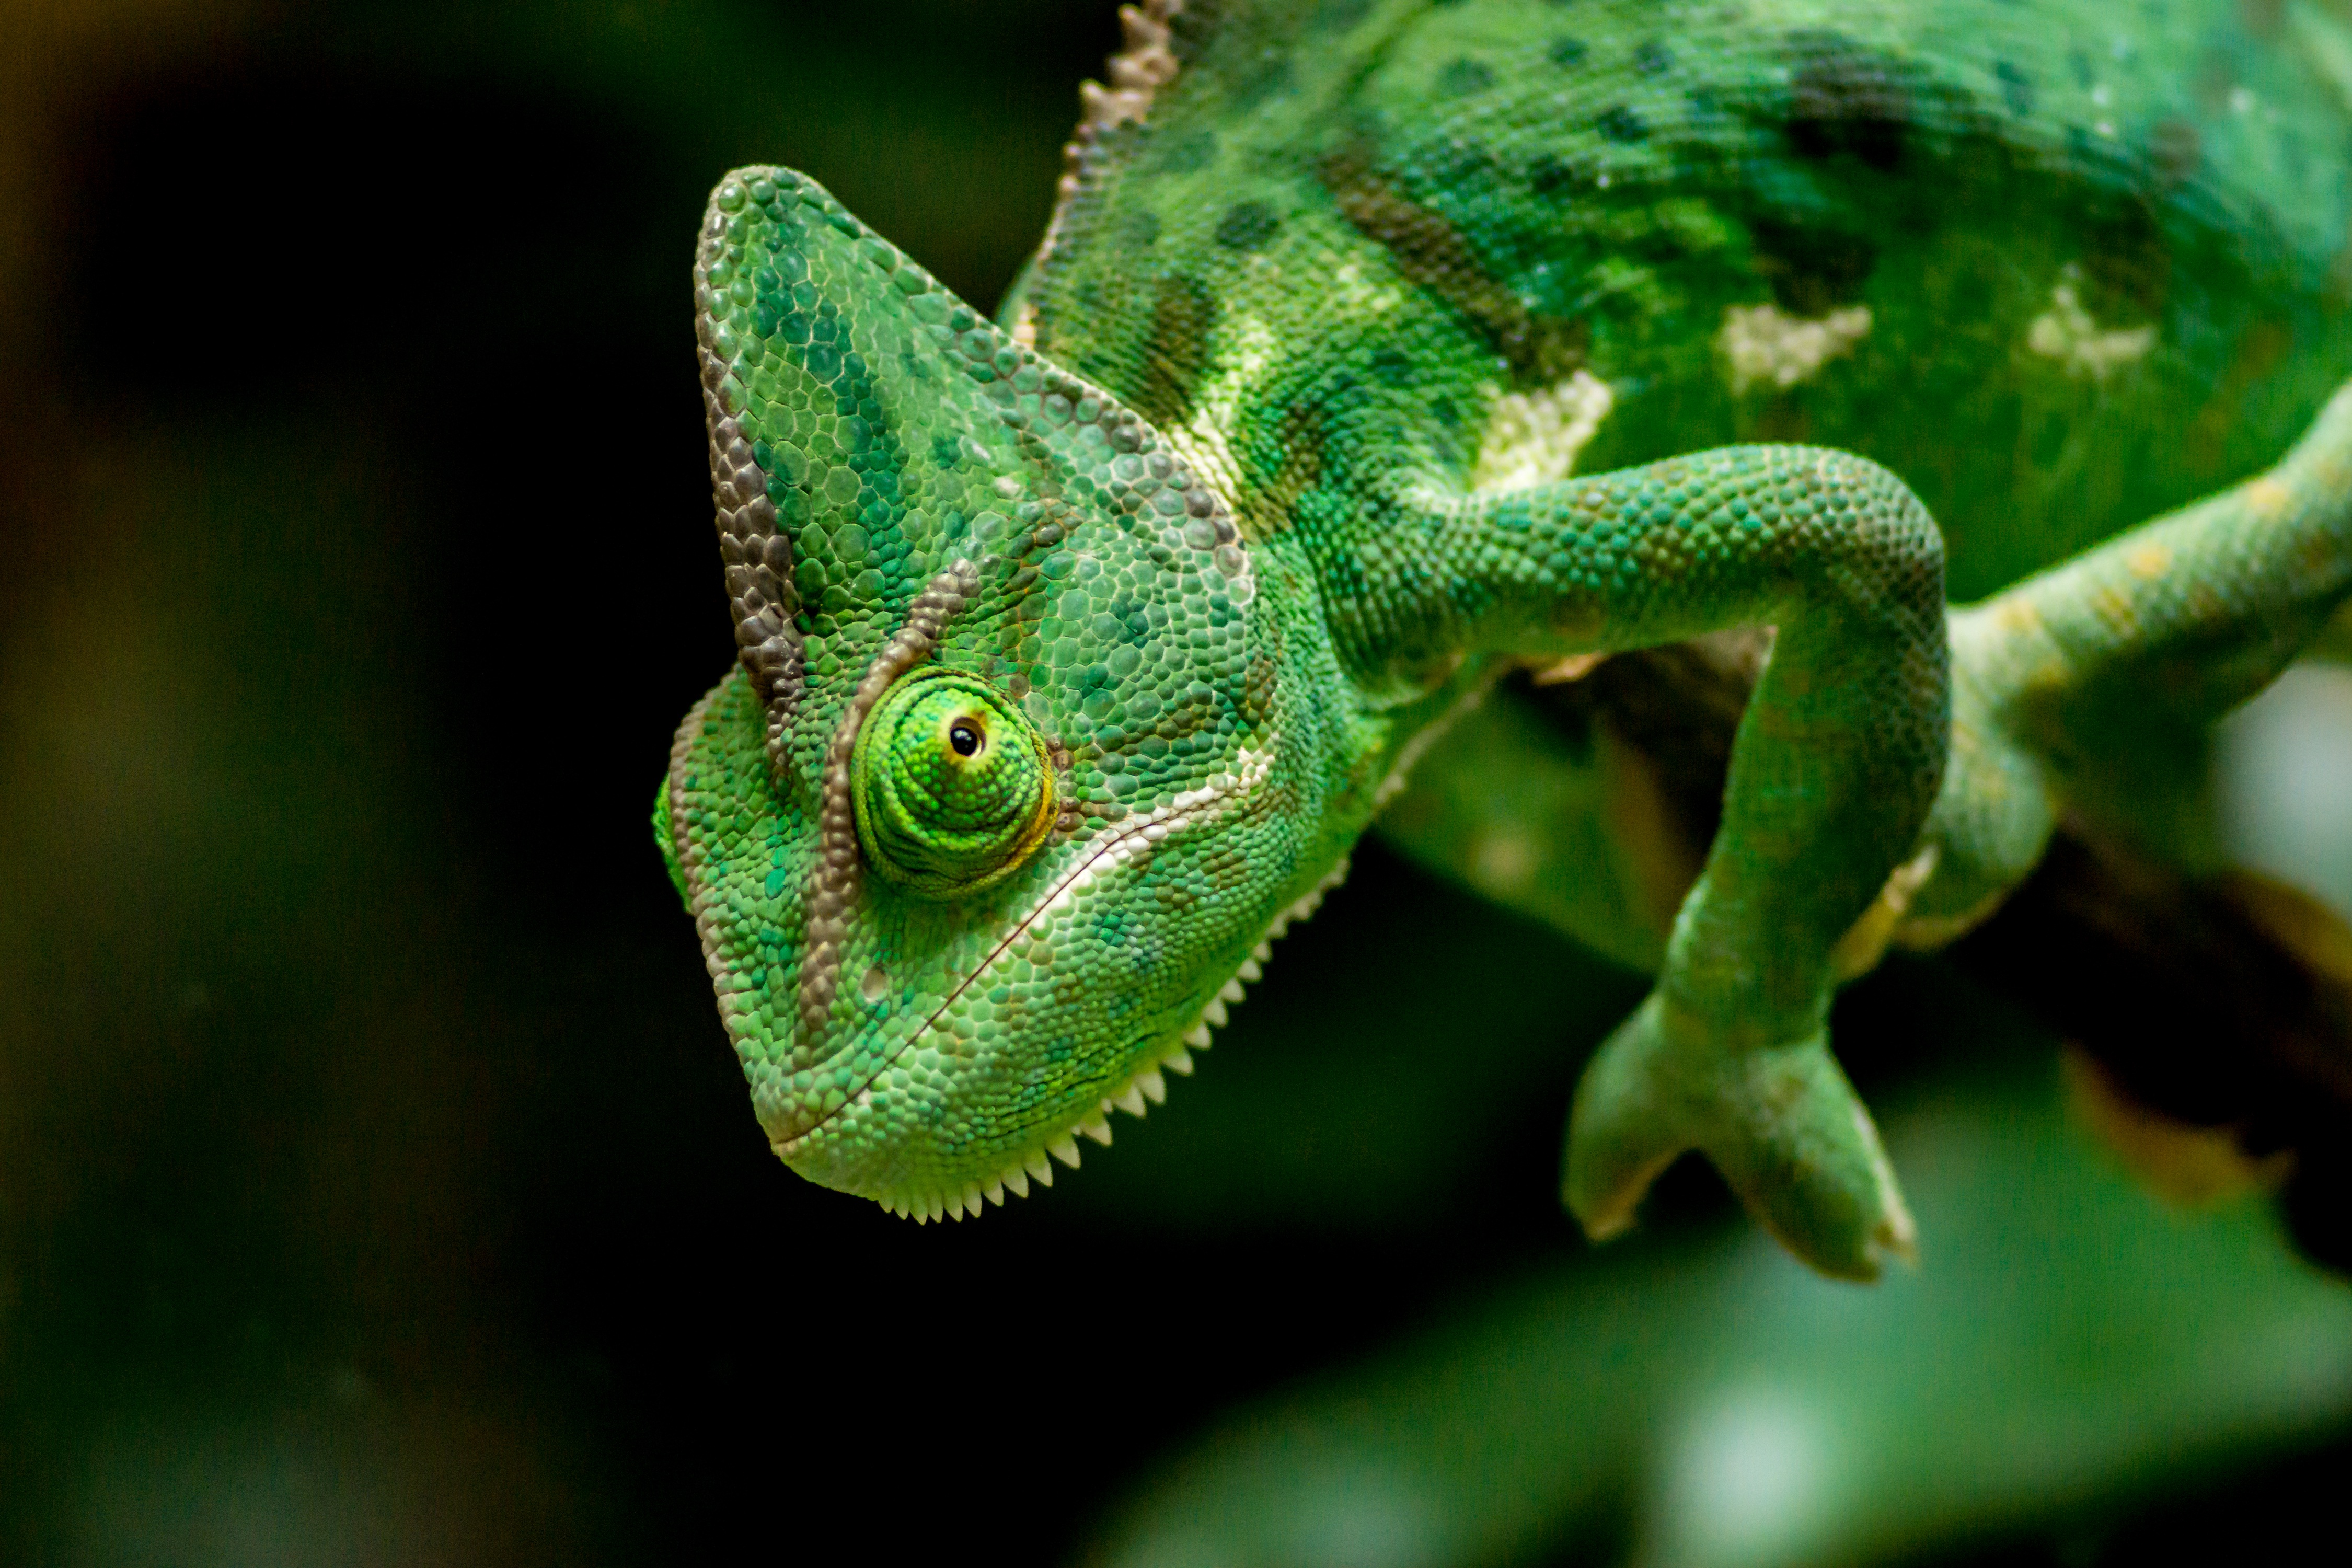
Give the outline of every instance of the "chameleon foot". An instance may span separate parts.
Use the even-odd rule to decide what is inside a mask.
[[[1912,1258],[1916,1232],[1874,1124],[1829,1049],[1825,1030],[1786,1045],[1728,1047],[1695,1016],[1654,993],[1603,1046],[1583,1076],[1571,1113],[1564,1182],[1566,1203],[1593,1239],[1605,1239],[1631,1226],[1635,1206],[1652,1182],[1681,1153],[1697,1148],[1710,1158],[1757,1219],[1803,1260],[1827,1276],[1874,1279],[1884,1253]]]

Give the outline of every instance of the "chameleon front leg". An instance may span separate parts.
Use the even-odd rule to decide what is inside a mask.
[[[1649,1183],[1684,1151],[1704,1150],[1761,1222],[1817,1269],[1853,1278],[1874,1276],[1881,1251],[1908,1249],[1912,1227],[1873,1125],[1828,1049],[1827,1019],[1838,942],[1909,853],[1936,795],[1949,723],[1940,535],[1924,509],[1893,474],[1852,454],[1810,448],[1748,446],[1503,495],[1424,502],[1423,526],[1384,529],[1361,559],[1370,582],[1394,587],[1358,596],[1339,629],[1365,646],[1382,629],[1409,654],[1417,637],[1395,634],[1391,605],[1400,596],[1422,610],[1402,619],[1436,643],[1525,654],[1618,650],[1672,641],[1733,626],[1777,626],[1773,654],[1736,735],[1721,828],[1675,921],[1656,988],[1589,1067],[1572,1111],[1565,1180],[1567,1203],[1596,1237],[1624,1229]]]

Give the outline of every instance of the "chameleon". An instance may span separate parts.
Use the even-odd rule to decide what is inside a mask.
[[[1121,9],[1125,45],[1083,104],[1045,236],[994,315],[967,304],[803,174],[765,165],[729,173],[710,195],[693,265],[698,351],[723,575],[740,658],[679,727],[653,819],[765,1134],[794,1172],[919,1220],[978,1215],[1164,1095],[1401,792],[1473,768],[1508,812],[1516,776],[1570,784],[1529,899],[1593,946],[1654,970],[1654,988],[1591,1058],[1568,1110],[1563,1200],[1596,1239],[1624,1231],[1664,1166],[1696,1149],[1789,1250],[1823,1274],[1866,1280],[1916,1243],[1895,1171],[1830,1042],[1831,998],[1894,944],[1932,950],[1971,930],[2032,872],[2068,813],[2105,815],[2163,850],[2194,793],[2162,759],[2324,637],[2352,580],[2352,5],[2317,0],[1150,0]],[[1582,808],[1604,763],[1496,727],[1515,681],[1573,681],[1646,651],[1729,640],[1752,674],[1704,856],[1663,881],[1625,872],[1639,825]]]

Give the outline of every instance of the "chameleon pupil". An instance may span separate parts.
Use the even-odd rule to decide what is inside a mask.
[[[966,721],[959,721],[950,730],[950,740],[951,746],[960,756],[971,757],[981,749],[981,738],[972,726]]]

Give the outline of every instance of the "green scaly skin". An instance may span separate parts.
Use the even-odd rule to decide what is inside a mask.
[[[2274,676],[2352,589],[2352,400],[2328,401],[2352,373],[2352,27],[2335,5],[2197,0],[2147,16],[2108,4],[1347,0],[1287,5],[1153,1],[1087,109],[1053,228],[998,324],[963,305],[800,174],[747,168],[714,193],[696,269],[719,525],[742,662],[686,721],[656,815],[765,1130],[796,1171],[921,1217],[979,1212],[1165,1089],[1285,925],[1333,882],[1391,785],[1454,714],[1516,661],[1632,649],[1759,623],[1778,632],[1735,746],[1721,829],[1663,945],[1656,990],[1593,1060],[1571,1114],[1565,1195],[1595,1235],[1623,1228],[1650,1178],[1684,1150],[1704,1149],[1761,1221],[1816,1268],[1866,1279],[1912,1232],[1875,1131],[1828,1049],[1830,994],[1893,938],[1956,935],[2030,870],[2085,755],[2225,708]]]

